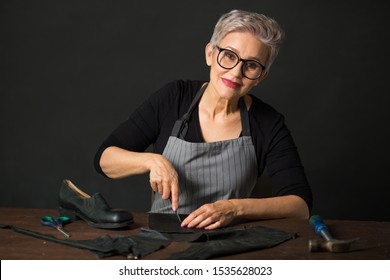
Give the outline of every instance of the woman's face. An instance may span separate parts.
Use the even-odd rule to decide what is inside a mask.
[[[217,61],[217,57],[219,52],[218,48],[212,49],[212,47],[209,43],[206,47],[206,61],[210,68],[210,84],[215,91],[221,98],[229,100],[239,99],[241,97],[245,95],[255,86],[259,83],[267,76],[267,72],[263,72],[259,78],[255,80],[251,80],[242,75],[241,71],[243,62],[242,61],[232,69],[225,69],[220,66]],[[268,49],[264,44],[251,34],[247,32],[233,32],[228,34],[219,42],[218,47],[230,50],[234,52],[241,58],[245,60],[250,59],[255,60],[263,65],[266,65],[268,54]]]

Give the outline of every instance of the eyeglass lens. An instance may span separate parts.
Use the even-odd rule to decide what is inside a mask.
[[[220,49],[217,60],[220,66],[226,69],[231,69],[235,67],[242,59],[234,52],[230,50],[226,49]],[[261,64],[253,60],[245,60],[243,65],[242,68],[242,74],[246,77],[250,79],[256,79],[260,77],[263,70]]]

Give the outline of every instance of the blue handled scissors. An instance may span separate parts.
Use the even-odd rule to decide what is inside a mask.
[[[42,216],[40,219],[40,223],[45,226],[49,226],[55,228],[67,237],[70,237],[71,235],[63,229],[63,225],[70,222],[70,218],[65,216],[61,216],[55,219],[51,216]]]

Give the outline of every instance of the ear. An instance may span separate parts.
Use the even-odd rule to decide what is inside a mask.
[[[211,66],[212,62],[213,49],[210,43],[208,43],[205,48],[205,52],[206,64],[209,66]]]
[[[259,83],[260,83],[268,76],[269,72],[267,71],[261,74],[261,75],[257,80],[255,84],[256,87]]]

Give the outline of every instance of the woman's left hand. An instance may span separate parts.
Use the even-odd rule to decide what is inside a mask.
[[[214,203],[206,204],[194,211],[186,217],[183,221],[181,225],[183,227],[194,228],[215,229],[229,224],[236,217],[237,213],[236,207],[231,201],[227,200],[221,200]]]

